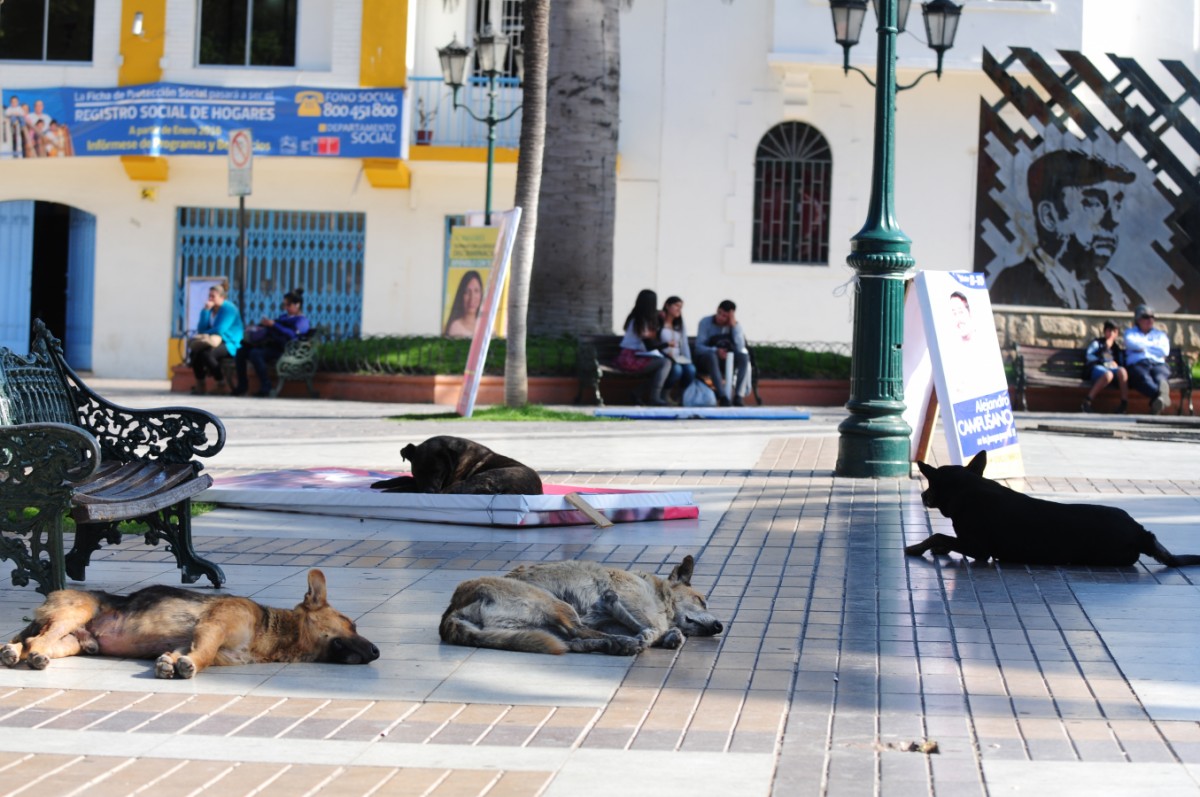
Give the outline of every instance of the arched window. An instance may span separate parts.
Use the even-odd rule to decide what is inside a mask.
[[[752,261],[762,263],[801,264],[828,264],[828,225],[831,189],[832,162],[830,149],[824,136],[812,126],[798,122],[784,122],[774,127],[763,136],[756,153]]]

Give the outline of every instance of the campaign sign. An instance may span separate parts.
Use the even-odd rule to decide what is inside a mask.
[[[933,382],[952,464],[962,465],[983,449],[989,452],[987,474],[994,478],[1023,475],[1013,411],[984,275],[979,272],[922,271],[914,280],[921,330],[906,331],[906,345],[920,341],[927,347]],[[912,324],[917,320],[909,316],[906,324]],[[911,375],[918,372],[905,367]]]
[[[399,158],[401,153],[403,88],[318,89],[309,87],[256,88],[197,86],[167,82],[115,88],[0,89],[6,121],[15,126],[29,145],[18,147],[16,157],[39,157],[54,149],[56,155],[81,156],[144,155],[226,155],[232,130],[249,130],[257,156],[306,156],[372,158]],[[53,148],[41,145],[43,137],[49,137],[58,145]]]

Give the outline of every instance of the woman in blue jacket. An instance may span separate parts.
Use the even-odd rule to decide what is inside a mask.
[[[225,393],[225,385],[220,363],[221,358],[235,356],[241,343],[244,332],[242,319],[236,306],[226,300],[225,288],[218,284],[210,288],[207,301],[199,316],[196,334],[189,343],[189,348],[195,383],[191,393],[201,395],[206,393],[206,376],[211,375],[215,382],[214,391]]]

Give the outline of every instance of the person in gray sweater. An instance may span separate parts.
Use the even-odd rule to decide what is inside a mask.
[[[734,357],[736,383],[732,392],[732,405],[743,406],[742,397],[749,368],[749,355],[743,330],[736,319],[736,304],[730,300],[723,300],[714,315],[705,317],[699,322],[693,354],[698,373],[708,373],[721,406],[730,406],[731,398],[724,383],[725,363],[728,357]]]

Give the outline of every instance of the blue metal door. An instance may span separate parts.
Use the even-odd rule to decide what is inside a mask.
[[[0,345],[23,354],[29,352],[30,311],[32,276],[34,201],[16,201],[0,202]]]
[[[66,312],[64,344],[66,360],[75,370],[90,370],[92,366],[92,350],[95,243],[96,217],[91,214],[72,207],[70,211],[70,235],[68,250]]]

